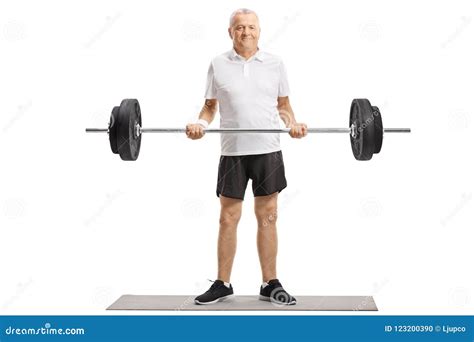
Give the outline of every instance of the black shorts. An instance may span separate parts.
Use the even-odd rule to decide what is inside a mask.
[[[254,196],[266,196],[283,190],[287,185],[285,174],[283,159],[281,151],[271,153],[254,155],[230,156],[221,156],[218,171],[218,180],[216,193],[218,197],[221,195],[232,198],[243,199],[249,178],[252,179],[252,185]]]

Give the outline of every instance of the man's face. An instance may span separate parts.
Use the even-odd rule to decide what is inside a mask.
[[[228,30],[230,36],[233,41],[234,47],[238,49],[245,50],[255,50],[257,47],[260,34],[260,29],[258,19],[256,15],[252,13],[247,14],[237,14],[234,18],[232,25]]]

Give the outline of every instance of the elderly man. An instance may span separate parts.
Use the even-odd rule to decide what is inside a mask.
[[[217,191],[221,206],[218,245],[218,274],[210,289],[194,299],[196,304],[211,304],[233,297],[233,288],[229,281],[236,249],[236,232],[242,209],[242,204],[248,180],[252,178],[252,186],[255,199],[255,213],[258,225],[257,244],[263,282],[260,288],[260,300],[269,301],[284,305],[295,305],[297,300],[285,291],[276,274],[277,238],[276,222],[278,193],[287,186],[279,138],[279,134],[229,133],[221,135],[221,154],[218,172]],[[220,127],[225,128],[279,128],[280,117],[290,129],[290,137],[301,138],[307,134],[307,125],[296,122],[289,100],[289,88],[285,68],[279,57],[262,51],[258,47],[260,32],[259,20],[255,12],[247,9],[239,9],[231,15],[228,33],[233,42],[233,49],[213,59],[209,67],[204,105],[196,123],[187,125],[187,136],[192,139],[198,139],[204,137],[204,131],[213,120],[219,103],[220,107]]]

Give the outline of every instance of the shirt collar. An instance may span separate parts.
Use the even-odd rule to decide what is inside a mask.
[[[247,62],[251,61],[254,59],[258,60],[261,62],[263,62],[264,58],[263,56],[263,52],[258,48],[257,52],[251,57],[250,58]],[[245,61],[244,58],[237,53],[234,48],[230,51],[230,56],[232,60]]]

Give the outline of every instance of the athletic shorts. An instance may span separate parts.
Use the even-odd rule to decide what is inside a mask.
[[[239,199],[244,199],[245,192],[249,178],[252,179],[252,187],[254,196],[266,196],[283,190],[287,185],[285,174],[283,159],[281,151],[271,153],[254,155],[230,156],[221,156],[218,169],[218,177],[216,193],[218,197],[221,195],[232,198]]]

